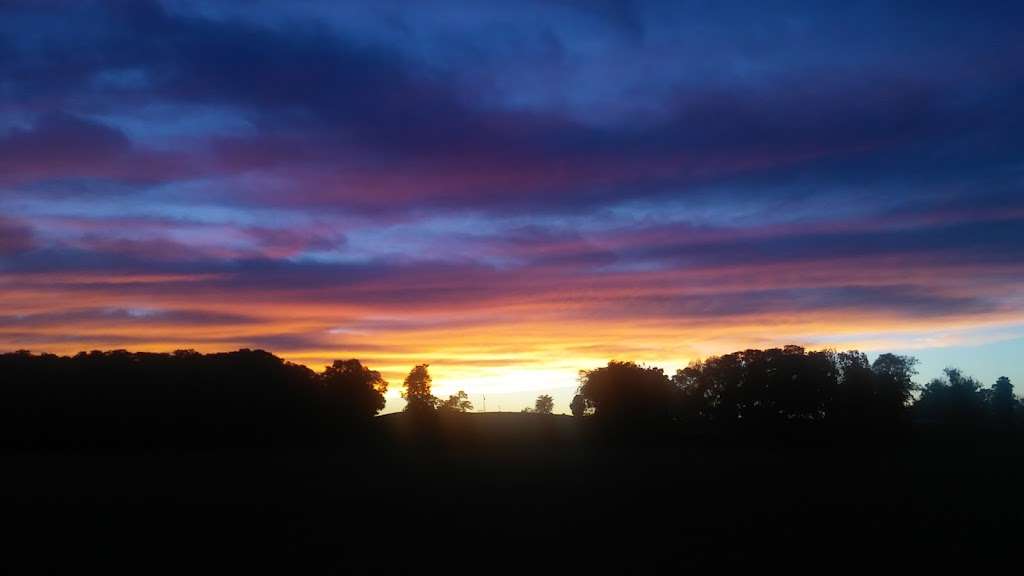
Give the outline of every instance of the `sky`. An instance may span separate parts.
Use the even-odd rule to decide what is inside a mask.
[[[741,349],[789,344],[916,355],[923,383],[951,364],[989,384],[1003,374],[1024,385],[1024,5],[998,2],[715,2],[515,1],[362,2],[28,1],[0,1],[0,349],[63,353],[94,349],[217,351],[259,347],[316,369],[335,359],[358,358],[391,381],[387,411],[401,409],[400,382],[414,365],[429,362],[438,395],[465,389],[478,408],[519,410],[543,392],[555,396],[557,411],[567,411],[579,371],[619,358],[660,366],[671,372],[696,359]]]

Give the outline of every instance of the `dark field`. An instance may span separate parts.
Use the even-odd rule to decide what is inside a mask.
[[[593,570],[637,573],[709,565],[757,564],[811,568],[914,563],[1021,561],[1024,475],[1017,437],[982,431],[967,433],[918,426],[897,436],[855,437],[819,426],[725,433],[671,426],[619,429],[566,416],[493,413],[445,414],[419,421],[406,414],[377,417],[368,429],[346,435],[331,447],[138,455],[113,451],[14,453],[8,473],[13,504],[11,549],[18,566],[44,571],[58,565],[77,572],[93,566],[144,573],[164,569],[237,571],[250,569],[384,572],[505,570],[520,566],[532,572]]]

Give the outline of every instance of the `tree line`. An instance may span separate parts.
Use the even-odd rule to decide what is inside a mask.
[[[917,359],[908,356],[881,354],[871,363],[863,352],[808,351],[798,345],[764,350],[744,350],[695,362],[669,376],[660,368],[615,360],[600,368],[582,371],[571,409],[575,416],[595,416],[616,420],[669,419],[710,425],[755,427],[798,422],[825,422],[833,424],[881,428],[916,423],[970,426],[1016,427],[1024,416],[1023,402],[1014,396],[1012,382],[1003,376],[989,388],[955,368],[946,368],[945,375],[919,387],[915,382]]]
[[[297,443],[333,442],[340,436],[356,434],[384,408],[388,383],[380,373],[353,359],[336,361],[319,372],[282,359],[266,351],[245,349],[233,352],[205,354],[183,349],[170,353],[134,353],[122,350],[81,352],[73,356],[38,355],[25,351],[0,354],[0,396],[8,442],[16,448],[69,449],[112,447],[201,449],[224,446],[239,447],[293,446]],[[407,411],[419,413],[466,412],[474,409],[466,393],[461,390],[444,400],[433,395],[427,363],[414,367],[402,385]]]
[[[242,350],[228,353],[202,354],[187,349],[168,353],[133,353],[120,350],[83,352],[70,357],[19,352],[0,355],[0,387],[5,421],[11,428],[6,438],[22,448],[67,449],[108,447],[204,449],[213,446],[274,446],[328,437],[327,432],[348,431],[384,408],[387,383],[378,372],[365,367],[357,360],[336,361],[319,373],[264,351]]]
[[[336,361],[319,372],[256,349],[226,353],[203,354],[186,349],[172,353],[84,352],[70,357],[22,352],[0,354],[0,390],[8,441],[17,447],[65,449],[113,446],[196,449],[214,446],[288,446],[297,442],[329,442],[356,433],[384,408],[388,381],[356,359]],[[670,376],[659,368],[615,360],[598,369],[581,371],[579,388],[571,406],[572,414],[604,421],[630,422],[657,419],[689,424],[754,427],[794,422],[825,422],[867,427],[885,427],[917,422],[963,425],[1020,426],[1024,411],[1007,377],[988,387],[950,367],[944,377],[919,386],[914,383],[916,359],[885,353],[872,362],[861,352],[808,351],[796,346],[765,350],[745,350],[696,362]],[[407,412],[427,416],[441,412],[469,412],[474,407],[464,390],[443,399],[433,396],[428,364],[415,365],[401,386]],[[551,414],[554,402],[549,395],[541,395],[529,413]]]

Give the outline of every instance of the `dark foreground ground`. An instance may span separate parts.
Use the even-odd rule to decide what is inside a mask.
[[[1003,433],[918,428],[898,433],[853,436],[816,428],[722,434],[673,428],[614,430],[566,417],[511,414],[468,414],[422,423],[397,414],[376,419],[372,429],[353,434],[327,448],[147,455],[104,452],[12,454],[9,468],[8,563],[16,572],[89,571],[93,568],[144,573],[167,570],[195,572],[270,570],[277,572],[553,572],[645,573],[741,565],[821,571],[863,566],[873,569],[910,568],[969,561],[974,572],[1007,560],[998,571],[1021,574],[1024,527],[1024,471],[1020,440]]]

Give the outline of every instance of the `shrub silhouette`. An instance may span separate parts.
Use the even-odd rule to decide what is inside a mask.
[[[450,395],[448,399],[441,402],[438,407],[439,409],[451,412],[469,412],[473,410],[473,405],[465,391],[460,390],[455,395]]]

